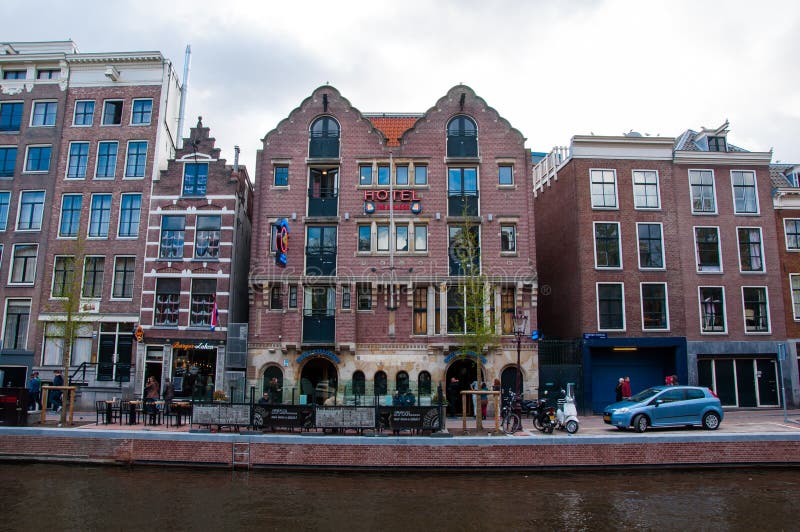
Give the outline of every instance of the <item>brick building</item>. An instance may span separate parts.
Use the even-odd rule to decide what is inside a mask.
[[[748,152],[727,142],[728,124],[714,130],[688,131],[676,138],[649,137],[633,134],[621,137],[575,136],[569,148],[556,150],[534,167],[534,177],[538,264],[543,295],[540,301],[540,323],[545,336],[582,340],[581,358],[584,405],[597,412],[614,399],[614,388],[619,376],[630,375],[634,391],[664,382],[664,375],[678,374],[679,381],[712,387],[727,406],[775,406],[779,404],[777,352],[786,335],[769,168],[771,153]]]
[[[283,382],[285,400],[310,400],[318,392],[317,401],[335,391],[340,401],[410,389],[426,400],[444,380],[456,377],[463,389],[476,379],[479,356],[484,380],[501,379],[508,388],[516,377],[516,341],[512,331],[515,311],[529,316],[527,330],[536,329],[536,278],[529,155],[522,135],[467,86],[455,86],[424,114],[363,114],[330,86],[320,86],[266,136],[258,155],[252,253],[248,381],[259,389],[274,376]],[[481,353],[463,350],[458,335],[465,333],[464,267],[453,247],[462,231],[473,233],[480,249],[476,258],[485,277],[485,315],[500,338],[497,346]],[[533,345],[522,339],[522,387],[530,391],[539,383]]]
[[[146,231],[139,225],[150,201],[151,185],[174,152],[181,88],[170,62],[158,52],[80,53],[72,41],[35,43],[4,43],[0,61],[2,75],[0,95],[0,148],[4,180],[0,185],[0,216],[5,222],[1,236],[4,251],[1,264],[3,312],[3,349],[0,359],[1,366],[13,366],[14,385],[25,379],[30,368],[39,369],[45,381],[62,365],[63,346],[64,296],[73,279],[80,280],[80,322],[69,363],[74,379],[85,385],[81,399],[87,404],[97,396],[120,395],[121,387],[129,379],[134,328],[139,319],[143,259]]]
[[[245,167],[238,164],[238,150],[233,165],[227,165],[207,128],[199,122],[154,184],[149,208],[140,322],[142,329],[142,340],[136,346],[135,393],[142,393],[147,376],[155,376],[163,387],[166,378],[172,379],[176,398],[210,399],[215,388],[229,391],[233,386],[236,399],[243,400],[246,355],[247,287],[253,188]]]

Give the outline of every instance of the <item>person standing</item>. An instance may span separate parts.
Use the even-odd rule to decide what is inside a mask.
[[[624,378],[619,378],[618,382],[615,388],[616,398],[616,402],[619,402],[623,400],[623,396]]]
[[[447,389],[448,415],[453,416],[457,415],[458,408],[457,408],[459,397],[459,388],[460,388],[458,379],[456,377],[452,377],[447,385]]]
[[[477,394],[471,394],[472,400],[473,412],[476,418],[477,418],[479,414],[478,409],[478,399]],[[477,379],[470,384],[470,390],[476,391],[480,388]]]
[[[499,404],[501,400],[501,394],[493,395],[494,399],[494,408],[493,412],[495,415],[500,411]],[[501,382],[499,378],[495,378],[492,387],[492,391],[501,392]]]
[[[481,413],[482,419],[486,419],[487,410],[488,404],[488,394],[481,394],[480,397]],[[482,381],[480,389],[488,391],[487,383]]]
[[[269,397],[271,404],[282,404],[282,390],[278,381],[277,377],[273,377],[270,381],[269,388]]]
[[[174,386],[170,378],[165,378],[165,388],[163,396],[164,400],[164,409],[165,413],[169,413],[171,404],[174,398]]]
[[[622,390],[623,399],[627,399],[627,398],[631,397],[632,393],[631,392],[630,377],[626,376],[623,383]]]
[[[53,408],[54,412],[59,413],[62,409],[62,402],[63,394],[62,390],[54,390],[51,394],[51,401]],[[55,375],[53,381],[53,386],[64,386],[64,380],[61,370],[56,370]]]
[[[41,401],[40,397],[41,383],[38,371],[33,371],[31,377],[28,382],[27,387],[29,394],[29,401],[28,410],[32,410],[37,411],[41,409]]]

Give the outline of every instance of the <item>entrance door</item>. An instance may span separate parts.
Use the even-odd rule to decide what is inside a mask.
[[[506,397],[509,391],[513,391],[516,393],[517,389],[516,376],[517,375],[516,366],[508,366],[501,372],[501,388],[503,397]],[[520,375],[520,390],[524,390],[524,376]]]
[[[304,366],[301,372],[301,392],[305,395],[312,395],[306,398],[308,402],[314,401],[317,404],[322,405],[330,397],[335,396],[338,386],[338,376],[336,368],[334,364],[326,358],[319,357],[310,359]]]
[[[738,395],[738,407],[754,407],[758,406],[756,391],[754,360],[750,359],[737,359],[735,363],[736,371],[736,379]]]
[[[160,362],[148,362],[146,363],[144,380],[141,387],[141,394],[143,398],[145,394],[145,384],[150,376],[154,377],[159,384],[161,389],[163,387],[162,382],[162,376],[163,364]]]
[[[778,391],[778,379],[777,364],[775,360],[767,359],[757,359],[756,362],[759,406],[779,406]]]
[[[455,400],[454,411],[457,415],[462,415],[462,401],[460,393],[461,391],[470,389],[470,383],[477,381],[477,365],[475,360],[467,358],[462,358],[453,362],[446,372],[446,382],[449,383],[454,376],[458,381],[458,396],[448,400]],[[467,415],[474,415],[474,408],[472,400],[467,400]]]

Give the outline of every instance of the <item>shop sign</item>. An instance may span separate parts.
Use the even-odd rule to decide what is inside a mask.
[[[409,211],[414,214],[419,214],[422,209],[421,202],[422,198],[417,195],[417,191],[412,189],[393,190],[381,189],[375,190],[364,190],[364,210],[365,214],[372,214],[376,211],[387,211],[391,209],[395,211]]]
[[[284,218],[278,222],[275,239],[276,259],[276,265],[284,268],[287,264],[287,259],[289,236],[290,231],[288,219]]]
[[[134,335],[137,342],[142,342],[144,337],[143,327],[140,324],[136,329]]]
[[[209,350],[216,349],[216,347],[208,342],[200,342],[192,344],[183,343],[179,342],[175,342],[171,345],[173,349],[189,350]]]

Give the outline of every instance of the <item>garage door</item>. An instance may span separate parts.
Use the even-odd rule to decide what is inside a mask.
[[[604,407],[616,401],[615,388],[620,377],[629,376],[631,381],[631,389],[633,394],[653,385],[664,384],[665,375],[674,374],[674,352],[670,349],[640,349],[636,351],[613,351],[609,349],[592,348],[591,353],[591,370],[592,396],[591,400],[592,410],[596,413],[602,412]]]

